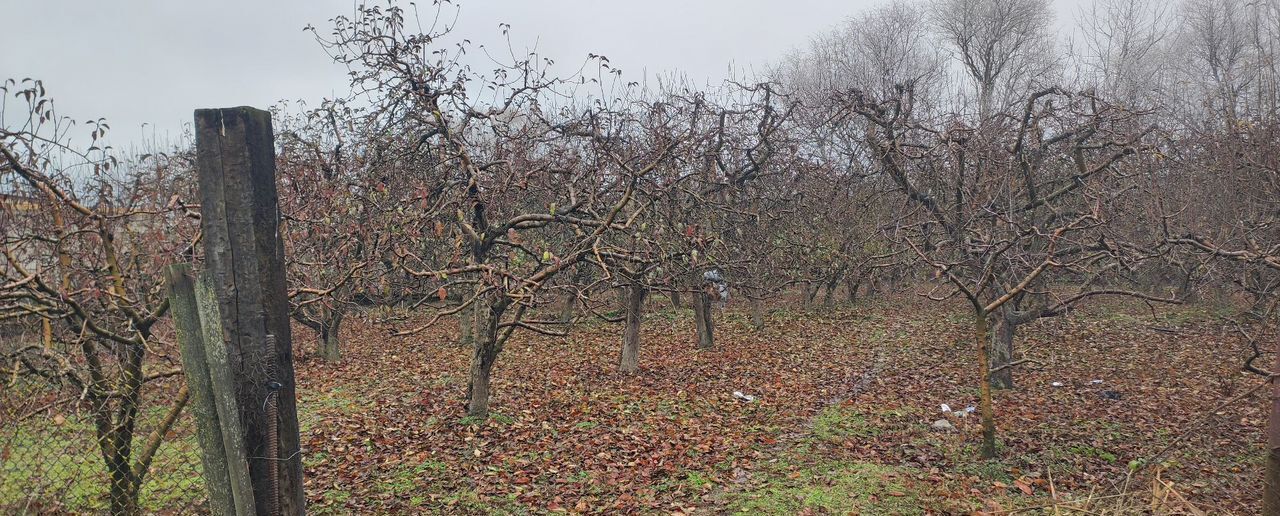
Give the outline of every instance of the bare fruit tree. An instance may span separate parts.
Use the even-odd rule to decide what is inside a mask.
[[[640,183],[666,160],[682,131],[656,128],[672,121],[652,112],[660,107],[639,103],[623,95],[558,105],[561,90],[614,81],[615,74],[602,57],[594,58],[601,76],[570,81],[549,75],[549,60],[533,54],[516,58],[485,77],[474,73],[456,60],[464,45],[450,50],[437,42],[449,32],[447,26],[417,32],[405,18],[414,15],[399,8],[362,7],[353,18],[337,18],[332,35],[319,38],[338,60],[353,68],[353,88],[379,100],[364,122],[384,134],[395,134],[372,151],[385,158],[382,173],[407,177],[412,187],[396,192],[407,241],[430,240],[446,259],[429,261],[407,245],[395,250],[397,264],[408,274],[433,283],[439,302],[424,323],[398,332],[409,335],[465,310],[474,310],[474,342],[467,403],[467,414],[480,418],[488,415],[491,370],[505,343],[519,330],[559,335],[558,320],[534,317],[535,308],[548,303],[546,288],[557,275],[584,261],[600,261],[608,233],[627,230],[636,222],[631,211]],[[461,292],[458,304],[444,304],[450,292]]]
[[[8,82],[0,92],[5,94],[0,131],[0,243],[0,324],[35,322],[43,326],[43,342],[2,351],[14,378],[29,378],[72,391],[66,402],[79,402],[91,415],[97,444],[110,480],[109,501],[111,514],[140,514],[139,493],[156,451],[187,402],[187,391],[183,386],[164,417],[139,446],[139,412],[148,405],[145,387],[151,382],[181,374],[174,347],[158,331],[158,323],[169,309],[160,271],[170,263],[193,255],[196,230],[193,214],[181,201],[191,197],[190,161],[184,157],[156,154],[121,160],[102,142],[109,126],[101,120],[80,126],[56,113],[41,81]],[[88,147],[74,145],[73,134],[88,130]],[[20,100],[8,105],[9,96]]]
[[[981,132],[948,117],[929,118],[913,112],[911,89],[907,86],[899,97],[876,99],[854,92],[848,107],[858,123],[866,122],[868,144],[881,172],[889,177],[911,209],[903,214],[900,244],[934,270],[941,289],[929,294],[937,300],[959,295],[972,307],[975,348],[979,370],[984,438],[983,456],[995,455],[995,426],[989,386],[1012,387],[1012,368],[1025,360],[1014,357],[1015,329],[1038,318],[1059,315],[1081,300],[1100,295],[1124,295],[1148,299],[1159,298],[1124,286],[1124,277],[1150,256],[1151,244],[1120,240],[1112,227],[1125,213],[1117,207],[1134,187],[1132,175],[1125,172],[1126,160],[1147,152],[1147,131],[1128,110],[1086,94],[1046,88],[1025,98],[1022,112],[1000,115]],[[1055,277],[1070,279],[1066,284],[1054,282]]]

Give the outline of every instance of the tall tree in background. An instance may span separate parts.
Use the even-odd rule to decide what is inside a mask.
[[[1092,87],[1100,95],[1133,108],[1150,108],[1160,101],[1160,91],[1167,86],[1164,82],[1168,80],[1168,51],[1171,47],[1174,8],[1165,2],[1154,0],[1097,0],[1086,7],[1082,7],[1078,17],[1079,33],[1079,44],[1075,54],[1084,86]]]
[[[1049,25],[1054,20],[1048,0],[939,0],[930,7],[930,18],[938,35],[962,66],[964,75],[972,82],[977,94],[977,115],[980,125],[999,112],[1017,109],[1016,105],[1030,88],[1029,81],[1040,79],[1053,68]]]

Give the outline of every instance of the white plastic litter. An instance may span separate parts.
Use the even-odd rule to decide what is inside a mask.
[[[941,411],[944,413],[949,413],[952,411],[949,405],[944,403],[945,404],[941,404]]]
[[[972,406],[969,406],[962,410],[954,412],[955,417],[966,417],[970,414],[976,411],[976,407]]]
[[[1058,382],[1056,381],[1051,383],[1051,386],[1056,387],[1061,387],[1065,385],[1061,382]]]
[[[745,394],[740,391],[734,391],[733,394],[734,397],[745,402],[752,402],[756,400],[756,397],[751,395]]]
[[[703,277],[705,282],[709,283],[715,286],[719,299],[716,301],[724,302],[728,301],[730,294],[727,282],[722,273],[719,269],[711,269],[704,272]]]
[[[1103,382],[1103,380],[1099,379],[1098,379],[1091,380],[1090,384],[1102,384]]]

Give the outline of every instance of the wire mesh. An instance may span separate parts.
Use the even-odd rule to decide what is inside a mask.
[[[132,431],[128,431],[129,409],[117,399],[104,400],[96,405],[81,392],[51,383],[37,376],[23,376],[13,373],[0,384],[0,514],[207,514],[207,497],[201,477],[200,451],[191,414],[183,409],[166,429],[165,424],[180,397],[183,377],[175,376],[145,383],[133,420]],[[114,447],[128,452],[112,454],[107,450]]]

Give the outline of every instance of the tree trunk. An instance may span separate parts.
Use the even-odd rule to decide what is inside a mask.
[[[503,308],[491,305],[478,299],[473,306],[476,315],[475,320],[473,351],[468,388],[467,416],[486,419],[488,415],[491,371],[500,349],[498,342],[497,323]]]
[[[1177,288],[1177,298],[1188,302],[1198,300],[1195,278],[1196,268],[1192,268],[1189,270],[1183,271],[1182,278]]]
[[[869,277],[874,269],[867,269],[860,273],[848,277],[847,284],[847,296],[849,304],[855,304],[858,298],[858,291],[860,290],[861,286]]]
[[[1013,345],[1017,324],[1002,316],[997,316],[996,323],[992,337],[990,364],[991,369],[1003,368],[991,374],[991,387],[998,389],[1010,389],[1014,388],[1013,373],[1013,368],[1006,366],[1013,361]]]
[[[139,480],[134,474],[131,463],[133,434],[135,429],[142,379],[142,368],[143,350],[141,345],[122,345],[116,355],[122,366],[119,377],[121,395],[114,408],[110,399],[102,394],[104,383],[95,380],[95,394],[90,399],[94,404],[94,414],[96,434],[111,483],[108,494],[110,515],[134,516],[141,513],[137,498]],[[94,355],[92,367],[97,371],[91,374],[99,380],[104,381],[100,363]],[[86,348],[86,356],[90,353]]]
[[[995,80],[984,80],[980,83],[979,94],[979,120],[980,126],[986,127],[986,122],[991,113],[993,105],[993,97],[995,85]]]
[[[749,298],[751,320],[753,325],[754,330],[758,332],[763,330],[765,326],[763,308],[763,304],[759,299],[753,298]]]
[[[1268,426],[1267,443],[1267,454],[1264,479],[1263,504],[1263,515],[1274,516],[1280,515],[1280,382],[1272,378],[1271,383],[1271,399]],[[1273,371],[1280,371],[1280,354],[1277,354]]]
[[[113,441],[111,446],[115,448],[108,459],[108,467],[111,484],[109,491],[109,513],[113,516],[130,516],[142,514],[136,497],[138,493],[130,462],[130,445],[131,435],[125,436],[123,431],[107,438]]]
[[[704,288],[693,293],[693,302],[694,316],[697,335],[697,349],[711,349],[713,346],[713,323],[711,313],[712,302]]]
[[[42,332],[42,344],[43,350],[47,353],[51,353],[53,349],[53,333],[52,324],[50,320],[46,318],[41,318]]]
[[[115,516],[130,516],[142,514],[138,500],[138,491],[135,487],[131,472],[123,471],[128,469],[126,460],[126,466],[122,469],[117,469],[113,466],[111,473],[112,485],[109,493],[110,515]]]
[[[843,269],[831,275],[825,286],[826,290],[823,296],[823,306],[829,307],[832,306],[834,298],[834,294],[838,287],[840,282],[843,278],[845,273]]]
[[[632,283],[627,287],[626,322],[619,365],[621,371],[630,373],[638,371],[638,354],[640,346],[640,327],[642,319],[643,303],[647,292],[643,286],[637,283]]]
[[[990,340],[987,316],[981,309],[975,309],[975,334],[977,346],[978,365],[980,369],[979,382],[979,406],[983,438],[981,453],[982,458],[989,459],[996,457],[994,412],[993,407],[990,380],[991,375],[988,357],[988,344]]]
[[[889,293],[896,293],[900,291],[900,285],[904,280],[905,273],[901,270],[895,268],[893,273],[889,275],[882,290]]]
[[[680,291],[674,289],[670,291],[669,295],[672,305],[674,309],[681,309],[681,302]]]
[[[328,315],[328,319],[322,322],[320,356],[326,361],[335,362],[341,359],[340,340],[339,334],[341,323],[343,319],[343,312],[339,311],[335,311],[329,312],[327,309]]]
[[[473,346],[475,341],[474,330],[476,323],[476,304],[480,300],[476,300],[472,305],[460,311],[457,316],[459,324],[460,336],[458,344],[462,347],[468,347]]]
[[[1263,514],[1267,516],[1275,516],[1280,515],[1280,444],[1275,441],[1273,429],[1268,444],[1269,451],[1267,455],[1264,481],[1263,506]],[[1273,408],[1271,420],[1269,424],[1271,428],[1276,428],[1276,416]],[[1272,396],[1280,396],[1279,393]]]
[[[561,311],[559,318],[561,322],[568,323],[572,321],[575,315],[577,298],[577,294],[570,292],[564,296],[561,307]]]

